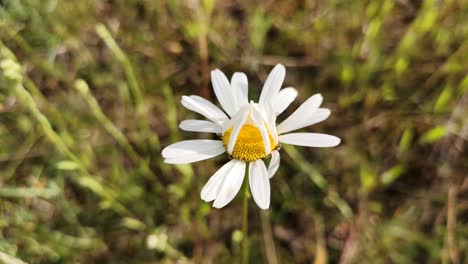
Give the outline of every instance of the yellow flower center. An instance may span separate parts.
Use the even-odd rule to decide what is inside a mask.
[[[241,129],[231,154],[232,158],[248,162],[254,161],[260,159],[262,159],[266,157],[265,149],[262,136],[259,129],[254,126],[249,124],[245,124]],[[226,148],[228,146],[231,133],[233,129],[231,128],[224,133],[222,137],[223,143]],[[277,147],[274,142],[274,140],[270,132],[268,131],[270,142],[270,147],[272,151]]]

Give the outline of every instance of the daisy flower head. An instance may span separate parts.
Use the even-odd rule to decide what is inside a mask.
[[[232,201],[241,188],[247,168],[248,170],[250,191],[255,202],[262,209],[268,209],[270,202],[270,180],[279,168],[280,162],[280,156],[279,152],[280,144],[288,144],[311,147],[334,147],[340,143],[340,139],[335,136],[317,133],[289,133],[325,120],[330,114],[330,109],[320,108],[322,98],[321,94],[316,94],[307,99],[298,109],[277,126],[276,119],[294,100],[297,96],[297,90],[291,87],[281,89],[285,76],[285,66],[277,64],[266,79],[258,103],[248,100],[248,82],[245,74],[237,72],[233,74],[230,83],[224,73],[217,69],[211,72],[211,80],[215,94],[223,110],[204,98],[195,95],[183,96],[181,102],[184,107],[202,115],[209,120],[183,120],[178,127],[185,131],[214,133],[219,136],[219,140],[202,139],[198,140],[188,140],[175,143],[167,147],[162,152],[165,163],[176,164],[191,163],[211,158],[226,152],[231,160],[213,174],[201,191],[201,198],[207,202],[214,201],[213,206],[220,209]]]

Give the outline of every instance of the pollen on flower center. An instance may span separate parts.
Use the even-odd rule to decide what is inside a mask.
[[[254,126],[249,124],[245,124],[241,129],[235,143],[234,148],[231,154],[232,158],[249,162],[265,158],[266,156],[265,149],[262,137],[259,129]],[[228,146],[231,133],[233,129],[231,128],[224,133],[222,137],[223,143],[226,148]],[[268,133],[270,141],[271,150],[274,150],[276,147],[272,135]]]

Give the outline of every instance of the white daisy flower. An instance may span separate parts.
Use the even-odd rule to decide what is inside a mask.
[[[185,120],[181,122],[179,127],[186,131],[215,133],[220,136],[220,140],[188,140],[179,142],[166,147],[162,152],[165,163],[178,164],[191,163],[211,158],[227,152],[231,160],[221,167],[208,181],[201,191],[201,198],[207,202],[214,201],[213,207],[221,208],[228,204],[240,190],[248,165],[250,191],[257,205],[262,209],[268,209],[270,202],[270,180],[279,168],[280,160],[279,148],[281,144],[288,144],[311,147],[334,147],[340,143],[340,139],[335,136],[317,133],[289,133],[325,120],[330,114],[330,110],[325,108],[319,108],[322,102],[322,96],[318,94],[312,96],[307,100],[290,116],[277,126],[276,121],[277,117],[291,104],[298,94],[296,89],[290,87],[280,90],[285,77],[285,67],[278,63],[269,75],[263,87],[258,104],[248,100],[248,83],[246,75],[238,72],[233,75],[230,83],[224,73],[217,69],[211,72],[211,78],[215,94],[224,111],[205,99],[196,95],[188,96],[183,96],[181,102],[183,106],[206,117],[209,120]],[[268,167],[264,161],[270,157]]]

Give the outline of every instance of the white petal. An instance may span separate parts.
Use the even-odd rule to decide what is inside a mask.
[[[228,204],[228,203],[232,201],[241,188],[245,173],[245,169],[246,163],[242,161],[236,160],[231,160],[234,164],[232,168],[226,176],[224,181],[218,193],[215,201],[213,205],[216,208],[221,208]]]
[[[261,93],[259,101],[260,104],[269,104],[271,105],[274,98],[276,96],[280,89],[283,83],[285,76],[285,67],[281,64],[277,64],[270,73],[266,80]]]
[[[231,79],[231,86],[233,90],[233,92],[236,96],[237,102],[237,110],[241,107],[246,104],[248,104],[248,81],[247,76],[243,73],[239,72],[235,72],[237,73],[234,73]]]
[[[254,120],[260,131],[262,134],[262,138],[264,142],[264,147],[269,146],[265,143],[270,142],[270,134],[276,146],[278,143],[278,135],[276,121],[276,115],[273,114],[272,108],[268,105],[262,105],[258,104],[254,106],[260,114],[255,116],[258,117]],[[270,153],[270,150],[266,151],[267,155]],[[261,119],[258,118],[261,117]],[[264,129],[264,131],[261,130]]]
[[[271,159],[268,168],[268,174],[269,178],[272,178],[275,174],[277,171],[280,165],[280,156],[279,151],[276,150],[271,153]]]
[[[267,170],[263,161],[264,160],[258,160],[250,163],[249,168],[249,180],[250,190],[254,199],[258,206],[262,209],[268,209],[270,202],[270,184]]]
[[[234,126],[229,139],[229,143],[227,149],[228,153],[231,154],[235,146],[236,141],[239,134],[241,130],[249,115],[249,111],[244,111],[240,112],[233,118],[233,122]]]
[[[212,175],[206,184],[203,188],[201,192],[201,199],[207,202],[210,202],[216,199],[217,196],[226,177],[236,163],[236,160],[231,160],[231,161],[222,166],[214,175]]]
[[[225,149],[221,140],[188,140],[175,143],[163,149],[162,154],[163,158],[165,159],[164,162],[174,164],[180,164],[191,163],[202,160],[208,159],[215,156],[219,155],[225,152]]]
[[[222,131],[222,127],[212,122],[203,120],[184,120],[179,124],[179,128],[186,131],[197,132],[217,133],[221,133]]]
[[[302,146],[313,147],[333,147],[339,145],[341,141],[338,137],[330,135],[317,133],[292,133],[290,134],[286,134],[279,137],[280,142],[282,143]]]
[[[291,87],[287,87],[279,91],[274,100],[272,105],[274,114],[277,116],[281,114],[295,99],[297,97],[298,93],[296,89]]]
[[[274,140],[275,145],[279,144],[278,143],[278,134],[276,126],[276,116],[271,114],[267,120],[267,127],[272,136]]]
[[[211,79],[214,91],[219,102],[228,115],[232,117],[236,112],[236,107],[235,103],[233,99],[233,92],[230,84],[227,78],[221,70],[217,69],[211,72]]]
[[[257,104],[252,106],[251,117],[252,121],[259,130],[261,134],[263,141],[265,151],[266,155],[269,155],[271,151],[271,147],[269,135],[267,129],[265,125],[266,119],[266,117],[259,108]]]
[[[307,100],[292,114],[277,127],[278,133],[282,134],[283,133],[301,128],[304,120],[310,118],[315,112],[319,107],[322,102],[323,98],[320,94],[317,94],[312,96]]]
[[[298,127],[292,130],[294,130],[299,129],[305,127],[310,126],[323,121],[327,119],[330,116],[331,112],[329,109],[325,108],[320,108],[305,118],[304,119],[300,127]]]
[[[309,126],[316,124],[325,120],[330,116],[331,112],[329,109],[325,108],[319,108],[317,110],[307,114],[301,120],[296,123],[281,127],[281,132],[279,133],[285,133],[303,128]]]
[[[199,96],[191,95],[193,96],[182,96],[181,102],[183,106],[190,110],[198,113],[204,116],[217,124],[221,124],[228,119],[226,115],[216,106],[207,100]]]

